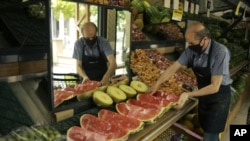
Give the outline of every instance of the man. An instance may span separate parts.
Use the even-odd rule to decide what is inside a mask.
[[[91,22],[86,22],[82,27],[82,31],[83,37],[75,41],[73,56],[76,60],[77,73],[83,78],[83,83],[87,80],[91,80],[100,81],[102,85],[106,85],[109,84],[110,77],[115,73],[115,70],[117,66],[115,61],[114,52],[111,47],[108,41],[104,38],[96,35],[97,33],[97,28],[95,24]]]
[[[181,94],[176,107],[178,109],[182,108],[187,100],[192,97],[196,97],[199,99],[198,110],[199,120],[202,127],[205,132],[204,137],[204,141],[219,141],[219,133],[224,130],[229,110],[231,96],[230,85],[232,83],[232,79],[230,77],[229,67],[230,53],[228,49],[223,45],[215,41],[210,38],[208,29],[201,23],[196,22],[189,25],[186,31],[185,35],[185,39],[189,46],[186,48],[177,61],[175,61],[173,65],[165,71],[154,85],[153,84],[149,91],[152,94],[157,90],[161,83],[162,83],[169,79],[177,70],[183,66],[187,66],[192,67],[197,79],[198,85],[198,90],[190,92],[186,92]]]

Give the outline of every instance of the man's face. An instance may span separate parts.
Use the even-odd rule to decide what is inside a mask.
[[[85,39],[92,40],[96,37],[96,28],[92,25],[88,25],[84,27],[83,31],[83,35]]]

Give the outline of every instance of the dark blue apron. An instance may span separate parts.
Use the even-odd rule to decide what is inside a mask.
[[[84,68],[85,73],[86,73],[90,80],[92,80],[101,81],[103,77],[107,70],[107,60],[105,55],[100,49],[98,38],[97,39],[97,46],[99,54],[99,56],[97,57],[93,56],[89,56],[85,55],[85,49],[86,45],[84,43],[83,50],[82,65]]]
[[[223,131],[226,123],[230,105],[231,95],[230,85],[221,85],[218,92],[217,93],[198,97],[199,101],[198,105],[198,109],[199,121],[201,126],[205,132],[214,133],[218,133]],[[193,67],[193,70],[196,76],[198,84],[198,88],[200,89],[210,84],[211,82],[210,60],[214,43],[215,42],[211,41],[211,46],[209,51],[207,63],[207,67]]]

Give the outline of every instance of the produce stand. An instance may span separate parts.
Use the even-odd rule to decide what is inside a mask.
[[[198,99],[190,99],[186,104],[181,110],[178,110],[172,109],[167,112],[154,123],[153,124],[145,125],[144,129],[141,131],[137,133],[131,135],[128,140],[135,141],[149,141],[154,139],[162,133],[167,129],[172,126],[172,125],[186,114],[195,107],[196,107],[198,103]]]

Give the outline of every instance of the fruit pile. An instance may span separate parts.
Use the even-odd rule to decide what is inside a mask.
[[[0,138],[0,140],[17,141],[48,141],[63,140],[64,138],[64,136],[60,134],[60,132],[53,128],[53,127],[45,125],[41,126],[33,126],[29,127],[25,126],[22,126],[16,129],[14,129],[8,134],[2,138]]]
[[[100,141],[101,138],[103,141],[112,140],[127,140],[129,135],[137,132],[143,129],[144,125],[149,124],[153,124],[156,120],[173,107],[179,98],[178,96],[165,93],[161,92],[157,92],[152,95],[147,93],[148,87],[145,83],[136,80],[132,80],[129,84],[110,85],[104,90],[98,90],[93,93],[93,101],[101,108],[97,115],[87,114],[83,114],[80,119],[80,126],[73,126],[67,130],[67,140],[75,140],[84,138],[88,140],[96,141]],[[109,110],[109,107],[113,106],[115,104],[115,110]]]
[[[172,62],[167,59],[161,54],[154,50],[146,50],[138,49],[131,52],[131,54],[130,67],[134,73],[138,76],[140,80],[144,82],[149,86],[150,86],[156,82],[160,76],[162,72],[166,69],[171,65],[172,65]],[[159,90],[168,93],[179,95],[184,91],[182,87],[183,84],[187,84],[191,86],[195,86],[197,85],[195,76],[192,71],[186,68],[183,68],[180,70],[173,76],[167,81],[160,86]]]
[[[204,134],[204,132],[200,125],[198,118],[198,114],[196,112],[194,113],[189,113],[182,118],[179,122],[183,127],[192,131],[201,136],[205,135]]]

